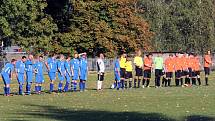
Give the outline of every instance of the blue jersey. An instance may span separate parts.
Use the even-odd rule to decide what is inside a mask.
[[[47,60],[48,66],[50,70],[50,72],[56,72],[57,70],[57,61],[56,60],[52,58],[48,58]]]
[[[80,69],[83,70],[87,70],[88,65],[87,64],[87,59],[83,58],[80,60]]]
[[[31,60],[27,60],[25,64],[26,70],[26,72],[33,72],[34,67],[32,66],[34,66],[32,61]]]
[[[16,64],[16,71],[17,73],[24,74],[25,72],[25,63],[24,63],[21,61],[17,61]]]
[[[65,61],[64,64],[65,68],[67,72],[67,73],[71,74],[71,68],[69,62]]]
[[[119,71],[120,71],[120,63],[118,59],[116,61],[115,59],[114,66],[114,72]]]
[[[71,66],[73,70],[79,70],[80,66],[80,62],[79,59],[75,58],[71,60]]]
[[[36,75],[43,75],[43,62],[39,61],[38,60],[35,64]]]
[[[66,62],[62,61],[58,61],[57,63],[57,67],[60,72],[65,73],[66,69],[64,63]]]
[[[8,74],[9,76],[14,69],[14,65],[10,63],[7,63],[3,69],[2,70],[1,74],[3,75]]]

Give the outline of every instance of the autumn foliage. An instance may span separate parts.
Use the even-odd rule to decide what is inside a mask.
[[[73,13],[71,14],[70,23],[71,23],[69,32],[63,33],[63,36],[61,36],[61,40],[68,39],[72,47],[76,49],[83,48],[89,49],[93,51],[98,51],[102,50],[104,52],[109,56],[113,56],[118,51],[125,50],[129,52],[133,51],[137,48],[141,48],[145,50],[150,50],[152,46],[150,40],[153,34],[149,29],[149,25],[143,18],[138,15],[144,11],[135,6],[139,0],[103,0],[99,1],[91,0],[85,1],[81,0],[77,0],[72,2],[72,4],[74,7]]]
[[[149,24],[140,16],[144,11],[137,6],[139,0],[67,0],[60,1],[56,0],[45,0],[47,1],[39,0],[40,1],[22,0],[18,1],[12,0],[9,2],[2,0],[0,10],[0,14],[4,17],[0,17],[0,35],[1,39],[11,40],[15,44],[20,46],[28,50],[41,51],[53,51],[57,53],[68,53],[74,51],[86,51],[90,54],[97,53],[101,51],[105,53],[109,56],[114,56],[118,51],[125,50],[128,52],[134,51],[137,47],[146,50],[150,50],[152,44],[150,40],[153,35],[150,31]]]

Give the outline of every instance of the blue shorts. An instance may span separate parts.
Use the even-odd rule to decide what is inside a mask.
[[[64,74],[62,77],[61,73],[58,73],[58,77],[59,81],[64,81],[65,79]]]
[[[121,79],[120,80],[120,75],[116,72],[114,73],[115,77],[115,81],[120,81]]]
[[[66,75],[66,82],[70,82],[70,76],[67,72]]]
[[[38,84],[44,83],[44,79],[43,75],[36,75],[35,78],[35,83],[40,83]]]
[[[27,83],[31,83],[33,79],[33,72],[26,72],[26,78],[27,76],[26,81]]]
[[[24,84],[24,73],[18,73],[18,75],[17,79],[19,84]]]
[[[2,76],[2,80],[3,78],[4,85],[10,84],[11,80],[10,81],[10,76],[7,74],[1,74]]]
[[[56,73],[54,72],[48,72],[48,75],[51,81],[56,80]]]
[[[79,78],[79,70],[75,70],[74,69],[73,74],[72,80],[78,80]]]
[[[85,82],[87,79],[87,70],[82,70],[80,74],[80,80],[84,80]]]

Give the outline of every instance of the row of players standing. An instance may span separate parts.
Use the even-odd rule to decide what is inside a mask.
[[[56,72],[58,72],[58,81],[59,79],[58,90],[60,92],[65,91],[66,93],[69,89],[70,79],[72,76],[71,90],[73,91],[77,91],[78,80],[80,80],[79,85],[80,91],[84,91],[86,87],[86,82],[88,74],[87,57],[86,53],[79,54],[75,53],[74,56],[75,57],[71,60],[70,56],[69,58],[68,56],[65,61],[64,56],[65,55],[60,55],[59,61],[56,61],[56,55],[53,55],[50,59],[49,57],[46,63],[45,61],[45,64],[48,70],[48,75],[50,79],[50,93],[54,91],[54,82],[56,79]],[[65,79],[66,81],[64,88],[63,87],[63,83]],[[81,58],[78,57],[81,56]]]
[[[87,57],[86,53],[79,54],[75,53],[77,54],[74,54],[74,58],[72,59],[68,56],[65,60],[65,55],[60,55],[59,60],[55,59],[58,57],[57,56],[56,54],[51,55],[44,64],[43,56],[34,56],[30,54],[28,57],[24,56],[19,60],[12,59],[10,64],[8,62],[2,70],[1,74],[4,84],[4,93],[6,96],[10,96],[10,86],[12,78],[12,73],[14,73],[19,85],[19,90],[18,94],[21,95],[25,95],[23,94],[30,95],[31,93],[31,86],[33,81],[33,77],[35,73],[35,92],[39,94],[40,94],[42,89],[42,85],[44,82],[44,75],[43,70],[44,65],[45,65],[48,71],[48,75],[50,80],[50,93],[54,91],[54,82],[56,79],[56,73],[58,73],[59,84],[58,85],[58,91],[60,92],[69,90],[70,79],[72,76],[72,84],[71,84],[73,91],[76,91],[77,87],[77,82],[80,78],[79,86],[81,91],[85,91],[85,83],[87,79],[88,70],[87,61]],[[26,93],[23,92],[23,88],[25,81],[25,76],[26,78]],[[66,79],[66,83],[63,89],[63,83]],[[81,58],[78,57],[81,56]]]
[[[173,54],[169,54],[169,57],[164,60],[162,56],[162,53],[158,53],[154,60],[152,58],[152,54],[147,54],[144,58],[144,60],[141,56],[141,52],[140,50],[136,52],[136,56],[134,57],[134,61],[130,56],[126,56],[126,54],[123,54],[119,56],[115,62],[114,67],[115,81],[113,87],[118,89],[121,88],[139,88],[141,84],[141,79],[142,81],[142,87],[149,87],[151,76],[152,71],[154,68],[155,76],[155,87],[160,87],[161,85],[161,77],[163,77],[162,82],[163,86],[170,86],[173,78],[174,72],[175,74],[175,82],[176,86],[186,86],[197,85],[196,81],[198,81],[198,84],[201,85],[201,81],[200,76],[201,67],[200,58],[196,55],[198,54],[190,53],[191,54],[183,53],[176,53],[175,56]],[[205,85],[208,85],[208,76],[210,73],[210,68],[212,64],[212,60],[211,58],[210,51],[208,51],[204,58],[205,83]],[[133,73],[133,62],[135,66],[135,71],[134,86],[132,86],[133,78],[132,71]]]

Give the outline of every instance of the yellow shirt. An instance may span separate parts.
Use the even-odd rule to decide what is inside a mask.
[[[125,65],[126,72],[132,72],[133,71],[132,62],[133,61],[127,61]]]
[[[120,59],[120,68],[125,68],[126,58],[122,57]]]
[[[142,57],[136,56],[134,59],[134,64],[139,67],[142,67],[143,65],[143,61]]]

